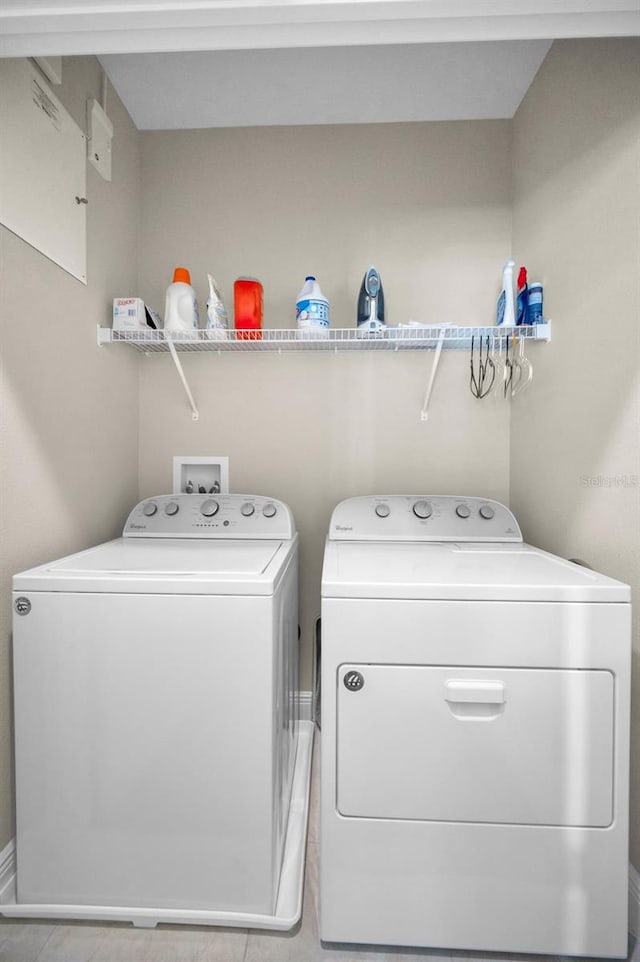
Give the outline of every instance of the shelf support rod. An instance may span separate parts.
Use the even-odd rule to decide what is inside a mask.
[[[166,340],[173,360],[185,391],[192,411],[192,417],[194,421],[199,421],[199,413],[185,375],[179,358],[172,339],[169,335],[166,335]]]
[[[439,363],[445,336],[445,329],[441,329],[436,347],[430,376],[424,401],[421,412],[421,421],[428,421],[428,409],[434,385],[436,375]]]

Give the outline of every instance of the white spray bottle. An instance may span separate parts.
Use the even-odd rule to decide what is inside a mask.
[[[503,270],[503,280],[501,292],[498,299],[496,325],[515,326],[515,307],[514,284],[514,273],[515,261],[512,258],[505,263]]]

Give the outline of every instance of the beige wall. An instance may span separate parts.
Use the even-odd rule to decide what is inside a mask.
[[[91,166],[87,166],[88,218],[88,283],[86,287],[0,225],[0,606],[0,849],[13,835],[10,684],[11,574],[22,569],[118,535],[124,516],[137,497],[137,432],[138,383],[136,357],[127,353],[96,347],[96,324],[110,323],[110,300],[115,294],[135,292],[137,281],[137,244],[139,185],[138,133],[113,91],[107,107],[115,128],[112,184],[105,183]],[[64,85],[56,92],[81,128],[85,129],[85,100],[100,95],[100,72],[96,59],[64,59]]]
[[[207,270],[215,275],[231,310],[234,277],[245,273],[260,277],[265,284],[265,324],[270,327],[295,327],[295,299],[306,273],[315,273],[332,304],[332,326],[354,327],[357,294],[365,269],[373,262],[381,272],[390,322],[492,323],[500,266],[511,249],[510,123],[484,122],[247,129],[143,134],[142,156],[141,294],[162,312],[165,290],[175,264],[188,266],[204,306]],[[184,357],[184,365],[200,408],[200,422],[194,423],[170,359],[153,356],[141,363],[140,452],[140,495],[170,491],[172,458],[176,453],[229,455],[231,490],[264,493],[290,503],[301,535],[302,687],[310,688],[313,625],[320,612],[319,589],[324,541],[332,506],[355,494],[394,492],[471,493],[508,500],[509,414],[505,403],[475,401],[468,388],[468,354],[448,352],[442,358],[429,421],[421,423],[420,412],[432,354],[265,355],[231,354]]]
[[[553,341],[536,376],[526,404],[513,406],[511,445],[511,502],[528,539],[564,556],[581,558],[599,569],[632,585],[636,606],[640,597],[640,284],[640,195],[638,177],[640,162],[640,42],[635,40],[556,41],[514,119],[514,255],[545,283],[547,314],[554,319]],[[640,867],[640,640],[637,616],[634,639],[632,749],[631,860]]]

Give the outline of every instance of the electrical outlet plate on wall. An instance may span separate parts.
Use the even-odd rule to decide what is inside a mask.
[[[229,457],[186,456],[173,456],[173,493],[198,493],[202,485],[207,493],[229,493]],[[187,491],[189,484],[194,488],[192,492]]]

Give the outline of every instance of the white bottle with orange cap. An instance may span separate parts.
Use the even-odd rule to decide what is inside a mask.
[[[167,287],[165,304],[164,325],[165,331],[180,333],[191,333],[198,330],[199,324],[199,313],[195,290],[191,285],[189,269],[177,266],[174,271],[173,282]]]

